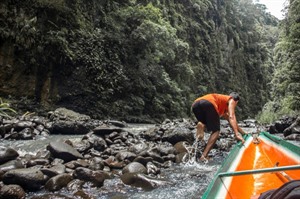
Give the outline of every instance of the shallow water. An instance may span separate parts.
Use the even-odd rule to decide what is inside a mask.
[[[145,191],[139,188],[131,187],[123,184],[119,178],[115,178],[110,180],[105,180],[104,186],[97,189],[91,188],[85,191],[99,199],[122,198],[130,198],[134,199],[147,198],[165,199],[184,198],[200,198],[204,192],[207,186],[211,180],[218,167],[219,166],[213,165],[202,165],[198,164],[186,166],[181,164],[162,171],[159,178],[166,179],[171,185],[160,187],[150,191]]]
[[[192,199],[201,198],[211,180],[212,180],[215,173],[218,169],[227,155],[226,152],[221,156],[209,161],[207,164],[195,162],[194,154],[191,150],[190,156],[186,163],[176,164],[167,169],[162,169],[159,178],[166,180],[171,183],[170,185],[162,186],[150,191],[145,191],[141,189],[123,184],[120,178],[109,179],[104,181],[104,186],[100,188],[90,187],[88,184],[82,189],[93,198],[102,199],[123,199],[127,198],[138,199],[142,198],[146,199],[150,198],[163,199],[174,199],[185,198]],[[83,135],[51,135],[46,138],[40,138],[37,140],[32,140],[12,141],[2,140],[0,146],[11,147],[19,151],[20,155],[30,154],[34,154],[39,150],[44,148],[52,141],[62,139],[69,139],[72,141],[79,141]],[[133,133],[137,133],[155,126],[153,125],[139,125],[131,124],[125,129]],[[60,190],[59,193],[68,196],[74,195],[65,190]],[[28,198],[34,195],[39,195],[44,193],[42,192],[34,192],[27,195]],[[300,145],[300,142],[292,142],[295,144]],[[194,147],[198,146],[194,142]]]
[[[100,188],[88,187],[90,186],[84,187],[84,191],[95,198],[104,199],[116,199],[131,198],[135,199],[146,198],[167,199],[182,198],[201,198],[201,196],[204,192],[207,186],[212,179],[214,174],[217,170],[222,161],[222,159],[212,161],[207,164],[201,163],[196,163],[193,157],[187,163],[175,164],[170,168],[166,169],[161,169],[160,178],[171,183],[169,185],[163,186],[150,191],[145,191],[141,189],[123,184],[120,178],[109,179],[104,181],[104,186]],[[37,140],[15,140],[17,141],[1,140],[0,146],[11,147],[17,150],[20,154],[22,156],[26,154],[36,154],[40,149],[44,149],[50,142],[61,139],[64,140],[69,139],[74,142],[79,141],[83,135],[51,135],[46,138],[37,138]],[[124,129],[133,133],[137,133],[150,128],[155,126],[153,125],[129,124],[129,126]],[[73,195],[66,190],[60,190],[59,193],[68,196]],[[27,195],[28,198],[35,195],[43,194],[43,192],[34,192]]]

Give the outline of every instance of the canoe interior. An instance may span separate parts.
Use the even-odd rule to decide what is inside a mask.
[[[300,147],[294,145],[268,133],[262,132],[259,136],[260,144],[253,144],[253,139],[251,135],[247,135],[245,144],[243,145],[240,143],[233,148],[208,187],[202,198],[204,199],[208,198],[219,199],[228,198],[232,199],[253,198],[251,199],[257,198],[262,193],[271,189],[278,188],[290,179],[300,179],[300,169],[292,170],[287,170],[283,172],[269,172],[254,174],[248,174],[236,176],[224,177],[219,177],[218,173],[251,170],[257,170],[261,169],[295,165],[300,165]]]

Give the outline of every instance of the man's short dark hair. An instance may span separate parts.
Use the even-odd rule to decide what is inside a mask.
[[[235,100],[233,101],[239,101],[240,99],[240,97],[238,93],[236,92],[232,92],[229,94],[232,98],[233,99]]]

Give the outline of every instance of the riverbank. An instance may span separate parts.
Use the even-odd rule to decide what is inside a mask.
[[[212,161],[207,164],[199,163],[185,164],[181,161],[194,142],[195,122],[187,119],[167,120],[160,124],[135,125],[113,120],[100,121],[65,109],[58,109],[49,113],[47,117],[35,116],[22,116],[10,119],[2,119],[0,127],[1,131],[0,174],[1,182],[0,196],[19,198],[25,197],[30,198],[50,198],[50,195],[60,198],[128,198],[132,198],[149,194],[172,196],[171,191],[180,195],[180,191],[186,190],[190,186],[190,190],[181,195],[191,198],[201,195],[215,171],[231,148],[236,142],[227,123],[222,121],[220,138],[211,152]],[[260,128],[255,120],[244,120],[240,124],[248,133],[256,131]],[[198,156],[206,143],[202,142],[198,144]],[[205,140],[210,136],[206,133]],[[171,188],[176,187],[177,191]],[[11,190],[8,194],[7,190]]]

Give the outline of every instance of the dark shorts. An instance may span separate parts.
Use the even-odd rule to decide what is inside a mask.
[[[214,132],[216,131],[220,131],[220,118],[212,103],[206,100],[199,100],[192,105],[192,110],[198,121],[199,121],[206,125],[207,130],[210,131]]]

